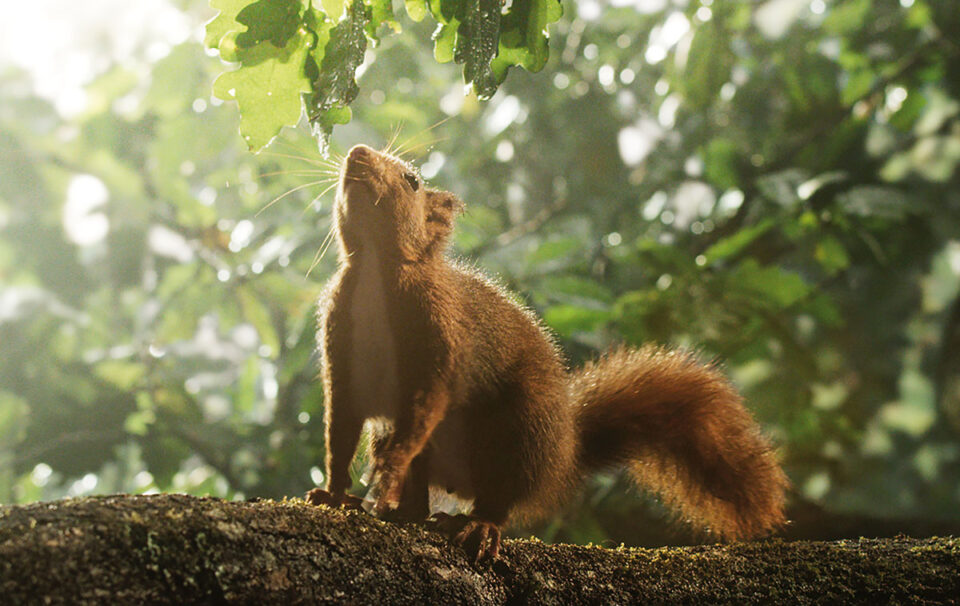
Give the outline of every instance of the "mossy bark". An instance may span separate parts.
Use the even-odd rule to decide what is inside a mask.
[[[721,546],[642,549],[547,545],[535,541],[507,540],[500,560],[492,565],[473,565],[441,536],[417,526],[386,523],[359,513],[310,506],[301,501],[244,503],[176,495],[85,498],[0,508],[0,604],[46,603],[218,603],[481,604],[772,603],[958,603],[960,597],[960,541],[954,538],[873,540],[788,543],[776,540]]]

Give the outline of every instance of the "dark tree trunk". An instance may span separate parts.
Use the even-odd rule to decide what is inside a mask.
[[[905,538],[824,543],[769,541],[721,546],[613,550],[595,547],[551,545],[528,541],[507,541],[500,560],[491,566],[474,566],[442,537],[414,525],[400,526],[376,520],[366,515],[309,506],[301,501],[243,503],[175,495],[87,498],[0,508],[0,603],[229,603],[470,604],[539,603],[557,604],[696,603],[957,603],[960,599],[960,540],[939,538],[920,540]]]

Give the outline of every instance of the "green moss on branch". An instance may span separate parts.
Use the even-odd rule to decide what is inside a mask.
[[[649,602],[712,603],[768,603],[773,599],[796,603],[939,603],[956,601],[960,595],[960,541],[954,538],[873,540],[787,543],[778,540],[722,546],[640,549],[547,545],[534,541],[506,541],[502,559],[492,566],[473,566],[442,537],[414,525],[400,526],[379,521],[363,514],[312,507],[300,501],[243,503],[176,495],[99,497],[0,508],[0,595],[5,603],[94,603],[111,602],[190,603],[398,603],[413,599],[429,603],[495,604],[514,603],[578,604]]]

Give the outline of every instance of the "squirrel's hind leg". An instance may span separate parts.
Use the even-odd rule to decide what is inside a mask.
[[[542,482],[552,474],[551,465],[564,466],[563,447],[570,439],[565,430],[565,420],[558,416],[556,423],[530,423],[529,418],[553,414],[558,398],[547,388],[538,390],[533,386],[519,382],[500,384],[496,393],[487,394],[484,404],[471,406],[467,426],[471,428],[468,438],[468,460],[474,505],[471,515],[439,516],[436,524],[476,562],[498,558],[501,541],[501,529],[517,506],[529,502],[542,487]]]
[[[462,548],[475,563],[498,559],[501,542],[501,525],[489,521],[475,515],[436,513],[431,519],[431,525],[441,532],[447,535],[452,543]]]

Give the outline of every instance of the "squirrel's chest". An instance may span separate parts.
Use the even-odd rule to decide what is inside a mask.
[[[349,374],[354,404],[363,417],[380,417],[395,418],[399,396],[398,344],[391,323],[390,313],[391,305],[376,255],[369,254],[357,261],[351,296],[349,300],[349,352],[347,358],[350,368]]]

